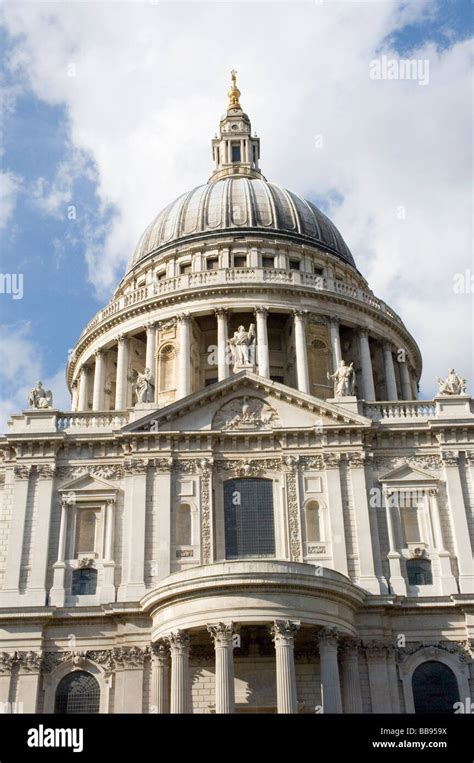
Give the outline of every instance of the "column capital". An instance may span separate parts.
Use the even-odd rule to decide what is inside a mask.
[[[327,318],[328,322],[333,324],[338,325],[341,323],[339,316],[333,315],[328,315]]]
[[[219,307],[214,309],[214,314],[219,318],[224,318],[228,315],[229,311],[227,308],[223,307]]]
[[[120,332],[122,333],[118,333],[115,337],[115,341],[120,344],[123,343],[128,340],[128,335],[124,332]]]
[[[444,466],[459,466],[459,453],[452,451],[445,451],[441,453],[441,459]]]
[[[80,366],[80,374],[83,375],[88,375],[88,374],[90,370],[90,366],[86,364],[84,364]]]
[[[147,473],[148,465],[148,459],[133,459],[124,462],[124,474],[127,476],[142,475]]]
[[[167,664],[170,654],[169,647],[165,643],[161,642],[156,642],[151,644],[150,648],[152,659],[152,664],[158,666],[164,666]]]
[[[0,674],[5,673],[11,673],[14,667],[18,661],[18,655],[15,651],[15,653],[0,652]]]
[[[299,320],[303,320],[307,317],[308,313],[308,311],[307,310],[303,310],[293,309],[293,314],[294,318]]]
[[[357,656],[359,650],[361,646],[361,642],[358,638],[350,636],[342,636],[339,640],[339,650],[342,656]]]
[[[170,633],[164,640],[169,644],[170,650],[172,655],[183,655],[188,653],[190,645],[190,637],[184,630],[178,630]]]
[[[300,623],[289,621],[291,620],[275,620],[270,630],[275,646],[280,645],[289,645],[293,643],[294,637],[295,634],[300,627]]]
[[[389,652],[392,648],[392,644],[383,641],[374,640],[362,644],[362,647],[366,653],[367,658],[375,660],[384,660],[387,656]]]
[[[234,633],[236,633],[233,622],[227,623],[220,622],[216,624],[207,624],[207,629],[213,641],[215,646],[224,646],[231,647]]]
[[[382,340],[382,345],[384,352],[388,352],[392,353],[395,349],[393,342],[389,340]]]
[[[256,308],[255,306],[255,312],[256,314],[260,314],[266,317],[266,316],[269,312],[269,309],[266,307],[261,306],[257,306]]]
[[[30,464],[16,464],[13,469],[15,480],[28,480],[31,472],[32,468]]]
[[[366,453],[362,452],[347,453],[347,460],[349,468],[353,469],[354,468],[363,468],[365,464],[366,460]]]
[[[368,328],[364,327],[359,327],[358,329],[358,333],[360,337],[367,338],[368,340],[369,332]]]
[[[439,493],[439,488],[435,487],[437,488],[430,488],[428,491],[429,496],[432,497],[437,497]]]
[[[17,653],[17,659],[19,666],[20,673],[24,674],[27,673],[39,673],[42,666],[42,655],[43,654],[31,651],[21,652]]]
[[[176,316],[176,320],[179,322],[189,322],[191,319],[191,314],[189,313],[181,313]]]
[[[103,353],[103,352],[102,348],[96,348],[94,351],[94,355],[97,357],[102,355]]]
[[[323,453],[323,463],[325,469],[340,469],[341,459],[342,458],[340,453]]]
[[[55,477],[56,469],[55,464],[42,464],[37,466],[37,472],[39,480],[51,480]]]
[[[320,650],[321,646],[326,647],[330,647],[337,648],[340,639],[342,635],[340,631],[336,628],[329,628],[323,627],[318,631],[316,635],[316,640]]]
[[[144,323],[144,327],[148,333],[152,331],[156,328],[157,324],[157,321],[153,320],[150,320]]]

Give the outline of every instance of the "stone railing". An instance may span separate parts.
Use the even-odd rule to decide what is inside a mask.
[[[82,336],[106,319],[134,305],[142,304],[168,294],[211,288],[218,285],[259,284],[279,284],[283,286],[297,286],[325,293],[333,294],[361,302],[387,316],[403,327],[401,319],[387,304],[369,292],[342,281],[332,279],[316,274],[280,269],[250,267],[248,268],[229,268],[185,274],[162,280],[133,290],[121,296],[102,309],[87,325],[81,335]]]
[[[433,401],[415,401],[385,402],[376,402],[364,403],[363,413],[366,417],[376,421],[382,422],[387,421],[391,423],[395,421],[422,420],[435,418],[437,414],[436,403]]]
[[[129,422],[129,417],[128,413],[119,411],[111,411],[106,413],[100,412],[78,412],[62,413],[57,416],[56,427],[58,431],[99,429],[105,431],[112,431],[120,428]]]

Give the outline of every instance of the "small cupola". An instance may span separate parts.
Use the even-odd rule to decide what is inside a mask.
[[[228,176],[242,176],[263,179],[259,168],[260,148],[260,139],[255,135],[251,136],[251,124],[248,115],[244,113],[240,104],[240,91],[237,86],[236,76],[238,72],[231,70],[231,84],[228,94],[229,100],[227,110],[220,121],[219,132],[212,141],[213,158],[215,163],[215,168],[209,182],[215,181]]]

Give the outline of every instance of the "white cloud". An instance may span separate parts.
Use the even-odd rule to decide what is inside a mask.
[[[242,102],[262,140],[262,167],[266,176],[303,194],[321,197],[337,191],[344,200],[330,210],[375,293],[396,308],[419,343],[425,359],[424,389],[429,396],[435,391],[434,378],[453,363],[466,376],[466,350],[472,343],[470,312],[473,296],[453,293],[453,275],[473,266],[470,260],[470,61],[467,41],[440,52],[432,44],[411,52],[409,56],[430,60],[430,82],[422,88],[416,81],[371,80],[370,61],[383,53],[397,57],[386,40],[403,25],[434,14],[431,2],[401,3],[390,0],[382,3],[141,4],[129,3],[7,4],[4,8],[5,26],[18,39],[10,61],[11,70],[23,73],[39,99],[67,106],[72,146],[94,158],[98,173],[97,195],[104,208],[114,204],[119,213],[109,222],[104,247],[98,247],[95,232],[89,231],[86,258],[92,283],[103,294],[117,283],[144,227],[165,204],[188,188],[206,181],[211,171],[210,139],[225,108],[229,69],[238,68]],[[38,189],[45,209],[65,202],[70,187],[59,177],[53,187]],[[323,147],[316,150],[314,136],[323,135]]]
[[[44,360],[42,356],[41,338],[34,338],[32,328],[26,321],[10,325],[0,324],[0,433],[7,430],[7,422],[12,413],[24,411],[28,406],[27,400],[29,391],[33,388],[38,380],[42,380],[45,389],[51,389],[53,393],[53,402],[55,407],[67,411],[70,407],[70,398],[65,379],[64,367],[60,367],[53,375],[44,375]]]
[[[9,171],[0,171],[0,231],[5,228],[14,211],[18,194],[21,187],[21,178],[17,175]]]

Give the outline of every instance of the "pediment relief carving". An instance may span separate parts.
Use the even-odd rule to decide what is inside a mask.
[[[221,429],[225,431],[234,430],[268,430],[281,425],[280,419],[277,413],[268,403],[256,397],[245,396],[241,396],[233,399],[224,404],[215,414],[212,423],[212,429]]]

